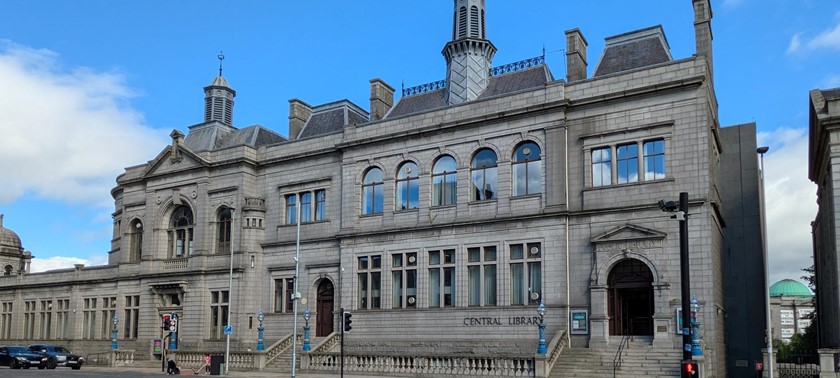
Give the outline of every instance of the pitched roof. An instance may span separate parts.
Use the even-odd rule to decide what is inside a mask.
[[[512,72],[490,77],[487,86],[478,99],[483,99],[491,97],[543,86],[554,79],[546,64],[541,64],[537,66]],[[439,89],[419,94],[402,97],[388,113],[385,118],[391,118],[442,108],[448,106],[445,97],[446,89]]]
[[[606,38],[604,50],[595,69],[594,77],[602,76],[610,74],[667,62],[672,60],[668,43],[661,25],[650,27]]]
[[[212,121],[206,123],[190,126],[188,134],[185,139],[185,143],[187,147],[196,152],[212,150],[240,145],[245,145],[256,148],[268,144],[278,143],[286,140],[285,138],[271,130],[259,125],[255,125],[240,129],[235,128],[216,121]]]
[[[369,113],[347,100],[343,100],[314,107],[311,115],[304,126],[299,136],[299,139],[332,133],[342,131],[344,126],[348,125],[366,123],[369,121]]]

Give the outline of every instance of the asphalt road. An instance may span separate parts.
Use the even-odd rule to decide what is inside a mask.
[[[36,368],[13,370],[4,366],[0,366],[0,378],[11,377],[17,378],[22,377],[93,378],[143,378],[167,376],[158,368],[116,368],[92,366],[85,366],[80,370],[75,370],[60,367],[54,370],[40,370]],[[245,372],[231,371],[229,378],[275,378],[290,377],[290,372],[283,373],[276,371],[249,371]],[[305,374],[299,373],[295,378],[336,378],[340,374]],[[186,376],[193,376],[192,371],[186,369],[177,377]],[[364,378],[368,376],[344,374],[344,378]],[[209,375],[202,375],[202,377],[214,377]],[[388,378],[382,376],[376,378]]]

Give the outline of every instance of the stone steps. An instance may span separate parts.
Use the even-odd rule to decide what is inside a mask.
[[[641,377],[672,377],[679,376],[679,361],[681,357],[681,351],[673,349],[654,348],[648,345],[638,345],[632,345],[624,351],[621,367],[616,370],[616,375],[629,373]],[[615,348],[607,349],[571,348],[563,351],[557,363],[551,373],[551,377],[607,377],[613,375],[613,362],[616,352]]]

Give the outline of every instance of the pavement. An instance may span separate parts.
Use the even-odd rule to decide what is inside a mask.
[[[147,374],[151,375],[153,374],[166,375],[159,367],[155,368],[149,367],[107,367],[91,366],[87,365],[82,369],[92,371],[118,373],[114,375],[119,377],[119,373],[127,373],[129,372],[146,375]],[[227,377],[248,378],[264,378],[291,377],[291,373],[287,371],[273,370],[253,371],[230,371]],[[334,378],[339,376],[339,372],[333,373],[302,373],[298,372],[294,378]],[[344,373],[344,378],[367,378],[371,377],[384,378],[390,378],[386,376],[357,375]],[[190,369],[181,366],[181,376],[190,376],[194,375]],[[201,372],[199,376],[211,377],[210,375],[206,375]],[[219,376],[224,378],[224,375]]]

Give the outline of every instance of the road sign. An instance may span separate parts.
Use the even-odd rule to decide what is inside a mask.
[[[225,335],[229,335],[232,334],[232,326],[228,325],[226,325],[224,329],[224,333]]]

